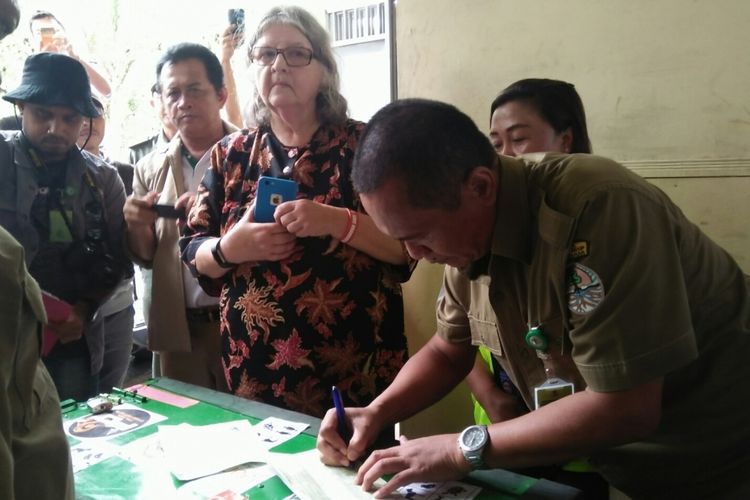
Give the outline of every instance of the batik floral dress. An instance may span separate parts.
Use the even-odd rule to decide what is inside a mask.
[[[331,405],[331,386],[338,386],[347,405],[365,406],[389,385],[407,358],[407,344],[404,332],[403,305],[400,284],[409,278],[413,264],[395,266],[384,263],[332,237],[307,237],[298,239],[299,250],[284,261],[243,263],[216,281],[199,275],[202,286],[210,293],[220,293],[222,349],[223,365],[229,388],[236,395],[321,417]],[[344,125],[319,127],[308,146],[300,148],[285,148],[267,127],[251,131],[244,130],[224,138],[212,151],[212,166],[205,175],[180,243],[183,259],[197,276],[194,264],[197,249],[206,238],[223,235],[239,220],[255,196],[258,176],[290,177],[299,184],[299,197],[334,206],[362,211],[358,196],[351,185],[350,174],[354,150],[364,127],[363,123],[348,120]]]

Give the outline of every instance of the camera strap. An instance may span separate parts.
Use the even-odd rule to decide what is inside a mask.
[[[64,222],[67,227],[72,239],[77,242],[82,241],[77,236],[74,230],[72,223],[68,217],[68,213],[61,201],[61,197],[59,192],[55,192],[50,194],[50,198],[53,205],[55,205],[62,218]]]
[[[83,180],[93,197],[99,208],[99,214],[96,214],[99,220],[97,223],[98,227],[93,229],[105,237],[99,239],[108,246],[107,237],[106,215],[104,212],[104,198],[92,177],[84,160]],[[58,210],[74,241],[79,242],[85,241],[76,236],[73,225],[61,200],[59,193],[51,194],[51,200],[54,207]],[[47,165],[29,143],[25,141],[28,154],[35,166],[39,172],[47,171]],[[91,228],[85,227],[87,236]]]

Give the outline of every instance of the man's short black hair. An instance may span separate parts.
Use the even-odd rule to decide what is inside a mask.
[[[224,77],[222,68],[219,60],[213,52],[203,45],[192,43],[182,43],[169,47],[159,60],[157,64],[156,71],[157,82],[160,78],[162,69],[166,64],[175,64],[190,59],[198,59],[203,63],[209,80],[218,93],[224,86]]]
[[[354,161],[352,177],[355,189],[361,193],[370,193],[378,189],[387,179],[396,176],[404,180],[409,202],[414,208],[439,208],[454,211],[460,204],[460,186],[475,167],[483,166],[493,168],[499,159],[487,138],[469,117],[453,106],[445,103],[422,99],[402,99],[387,105],[376,113],[369,122],[358,146]]]

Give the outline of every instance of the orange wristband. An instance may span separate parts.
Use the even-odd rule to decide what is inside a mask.
[[[353,212],[348,209],[346,210],[350,216],[349,224],[347,228],[347,232],[341,240],[342,243],[347,243],[351,240],[355,233],[357,228],[358,222],[358,216],[357,212]]]

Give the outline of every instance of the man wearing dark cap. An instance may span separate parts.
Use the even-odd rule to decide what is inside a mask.
[[[18,106],[23,130],[16,132],[2,132],[0,136],[0,225],[10,232],[23,246],[29,271],[43,290],[72,305],[71,310],[64,318],[49,318],[42,349],[45,364],[53,378],[61,399],[85,400],[98,392],[98,374],[101,368],[103,339],[100,323],[94,328],[92,321],[100,303],[107,297],[122,278],[133,270],[122,248],[124,189],[116,170],[97,157],[78,149],[76,144],[84,119],[99,116],[92,102],[89,80],[82,65],[70,57],[54,53],[41,53],[30,56],[25,62],[21,86],[2,97]]]

